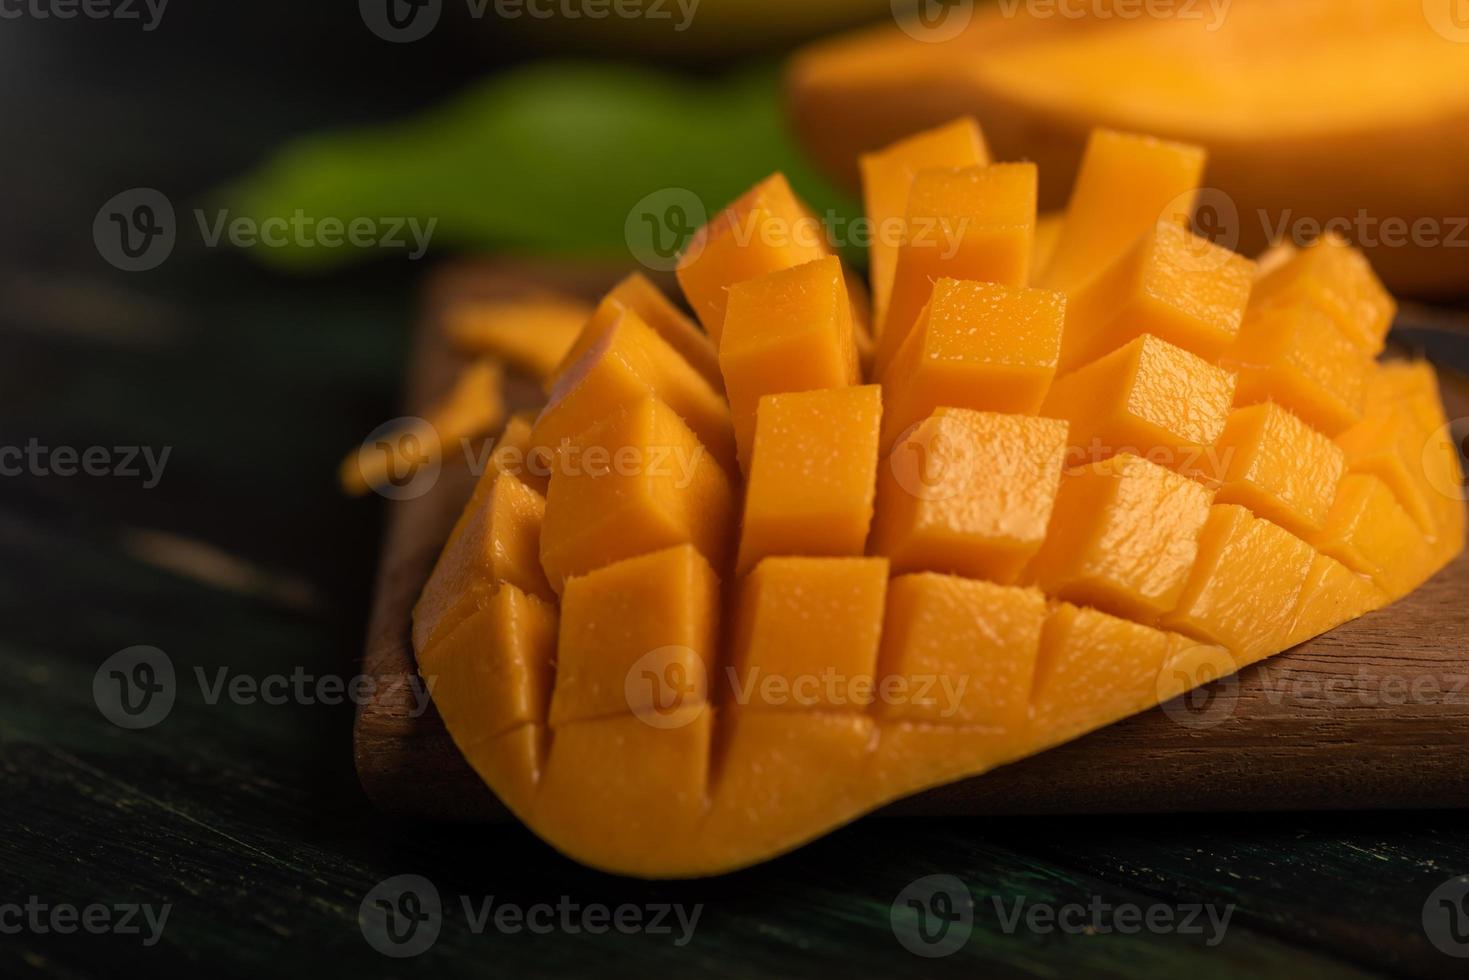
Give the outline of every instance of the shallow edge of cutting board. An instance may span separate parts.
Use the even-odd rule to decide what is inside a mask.
[[[1180,715],[1196,724],[1179,723],[1172,712],[1156,709],[1002,769],[925,792],[887,808],[883,813],[923,815],[1469,807],[1469,557],[1462,556],[1410,597],[1255,666],[1208,690],[1214,707]],[[416,671],[409,637],[411,608],[471,487],[472,476],[460,453],[452,456],[431,492],[412,500],[386,502],[386,530],[366,642],[364,673],[377,679],[376,695],[358,704],[353,749],[361,785],[377,807],[397,816],[478,822],[507,819],[508,813],[462,759],[433,708],[415,717],[411,682]],[[445,306],[471,296],[509,297],[539,290],[562,291],[595,299],[627,271],[623,268],[564,263],[487,260],[463,263],[438,273],[426,291],[410,369],[406,411],[413,412],[445,388],[461,360],[443,342],[439,323]],[[1450,417],[1469,416],[1469,386],[1461,377],[1443,376]],[[515,383],[508,393],[513,408],[528,407],[539,397],[534,384]]]

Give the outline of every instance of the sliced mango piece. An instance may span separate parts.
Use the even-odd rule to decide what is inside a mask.
[[[1142,335],[1152,334],[1205,358],[1215,359],[1235,341],[1245,312],[1253,278],[1253,263],[1173,223],[1157,222],[1121,256],[1083,285],[1070,287],[1059,369],[1064,373],[1096,359]]]
[[[1211,493],[1196,482],[1132,454],[1121,455],[1069,471],[1063,476],[1052,514],[1051,531],[1030,568],[1030,574],[1047,594],[1147,622],[1175,607],[1198,553],[1198,536],[1209,515]]]
[[[949,725],[985,726],[1001,731],[1016,731],[1025,724],[1033,672],[1046,612],[1046,600],[1039,590],[1004,586],[947,575],[922,573],[897,577],[890,582],[880,658],[878,712],[885,718]]]
[[[677,278],[690,305],[717,347],[720,342],[729,286],[766,274],[822,258],[831,254],[826,232],[818,218],[796,197],[785,177],[778,173],[761,182],[704,226],[689,242],[677,270]]]
[[[1043,280],[1056,251],[1066,216],[1061,212],[1051,212],[1038,215],[1034,239],[1031,266],[1031,285],[1039,285]]]
[[[1033,164],[1021,163],[920,171],[911,185],[903,239],[898,251],[889,308],[880,329],[875,359],[876,370],[883,371],[928,302],[936,281],[945,278],[975,280],[1022,287],[1028,284],[1036,211],[1036,170]]]
[[[1252,303],[1256,306],[1305,304],[1326,313],[1350,340],[1367,355],[1374,356],[1381,352],[1396,311],[1396,304],[1375,275],[1365,257],[1335,233],[1328,233],[1303,249],[1296,250],[1256,283]]]
[[[905,236],[909,197],[915,177],[920,170],[946,168],[955,169],[987,165],[991,161],[978,125],[972,118],[964,118],[905,138],[878,152],[863,154],[859,161],[866,218],[872,230],[869,252],[869,274],[871,279],[874,317],[877,324],[884,323],[895,275],[898,251]]]
[[[582,436],[574,451],[559,455],[551,477],[540,544],[540,559],[548,581],[559,592],[568,576],[584,574],[618,560],[686,543],[694,545],[715,567],[721,567],[728,553],[736,497],[728,477],[673,410],[657,399],[647,398],[626,407]]]
[[[1375,475],[1349,474],[1340,481],[1336,497],[1322,531],[1312,537],[1312,543],[1318,550],[1339,560],[1352,570],[1369,576],[1394,600],[1415,588],[1425,576],[1426,543],[1417,527],[1385,483]]]
[[[1012,584],[1043,542],[1064,466],[1067,444],[1067,424],[1053,419],[941,408],[897,443],[879,470],[876,509],[869,551],[889,557],[896,574],[931,570]]]
[[[1294,646],[1388,603],[1389,597],[1367,577],[1353,572],[1331,557],[1317,553],[1300,592],[1291,629],[1284,642],[1285,647]]]
[[[742,468],[747,473],[755,426],[756,407],[762,395],[855,385],[861,381],[850,301],[840,260],[830,257],[731,286],[719,354]]]
[[[1310,425],[1332,438],[1361,419],[1366,382],[1372,362],[1337,329],[1327,315],[1303,304],[1251,308],[1243,323],[1235,344],[1220,357],[1219,365],[1237,373],[1237,404],[1248,405],[1273,400],[1279,402]]]
[[[727,692],[732,704],[743,710],[818,710],[864,712],[873,704],[879,640],[882,634],[888,563],[882,558],[765,558],[743,581],[733,633],[732,662]]]
[[[549,296],[503,301],[484,300],[465,303],[445,313],[445,331],[451,343],[464,352],[475,356],[492,355],[540,380],[551,377],[594,310],[585,303],[565,296]]]
[[[1017,414],[1033,414],[1040,406],[1054,376],[1066,301],[1060,293],[988,283],[943,279],[935,284],[929,305],[883,377],[886,404],[882,444],[887,447],[902,431],[928,417],[938,407],[952,407]]]
[[[609,292],[608,297],[634,312],[687,360],[690,365],[716,389],[722,388],[722,376],[719,368],[717,348],[709,336],[672,303],[658,287],[640,273],[633,273],[619,283]]]
[[[881,388],[870,385],[764,396],[759,403],[753,454],[746,489],[737,570],[742,575],[767,555],[862,555],[872,518],[882,406]]]
[[[419,670],[451,732],[462,738],[489,740],[521,726],[546,723],[557,643],[557,616],[555,607],[506,583],[485,599],[481,607],[459,623],[440,640],[426,647],[419,656]]]
[[[1337,445],[1273,402],[1234,410],[1210,459],[1218,478],[1216,503],[1245,505],[1258,517],[1264,517],[1301,537],[1321,529],[1336,495],[1336,488],[1346,466],[1343,452]]]
[[[413,611],[413,634],[415,649],[424,650],[473,611],[478,599],[506,582],[527,593],[553,601],[555,596],[542,571],[539,556],[546,501],[510,474],[491,469],[483,477],[439,557]]]
[[[693,546],[683,545],[614,563],[567,581],[562,598],[554,693],[550,702],[549,722],[556,730],[567,724],[631,712],[650,725],[672,728],[705,705],[718,648],[720,600],[719,578],[707,561]]]
[[[730,473],[735,472],[735,447],[729,409],[723,398],[685,360],[634,313],[615,303],[604,303],[586,330],[598,332],[598,339],[557,378],[546,406],[534,424],[533,445],[558,452],[607,416],[609,410],[655,395],[682,417],[711,455]],[[610,321],[603,327],[593,325],[602,317]]]
[[[1281,528],[1237,505],[1217,504],[1212,509],[1199,538],[1198,556],[1177,606],[1162,620],[1167,627],[1228,648],[1240,668],[1282,648],[1294,624],[1293,613],[1315,556],[1310,546]]]
[[[1337,436],[1336,444],[1344,455],[1346,466],[1352,472],[1377,476],[1392,490],[1400,505],[1405,509],[1425,535],[1437,535],[1437,523],[1431,499],[1434,490],[1427,477],[1423,463],[1423,447],[1428,434],[1417,425],[1406,405],[1394,404],[1366,417],[1361,422]]]
[[[1205,164],[1205,152],[1198,146],[1170,142],[1097,128],[1088,141],[1065,214],[1065,224],[1042,282],[1051,288],[1073,291],[1123,256],[1137,239],[1161,222],[1180,227],[1187,222]]]
[[[1040,410],[1043,415],[1069,421],[1073,464],[1104,459],[1120,452],[1142,455],[1172,469],[1187,473],[1199,466],[1224,429],[1234,396],[1235,376],[1185,350],[1151,335],[1143,335],[1099,360],[1056,380]]]

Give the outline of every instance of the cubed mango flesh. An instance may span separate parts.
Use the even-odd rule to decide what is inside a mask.
[[[1070,291],[1059,366],[1060,372],[1072,371],[1145,334],[1154,335],[1205,358],[1214,359],[1235,341],[1245,312],[1253,278],[1253,263],[1173,223],[1160,221],[1116,261],[1086,283]]]
[[[1316,554],[1308,544],[1267,520],[1256,517],[1239,505],[1215,504],[1200,535],[1196,562],[1175,608],[1162,620],[1167,627],[1230,650],[1240,668],[1282,648],[1293,624],[1292,615]]]
[[[701,443],[730,474],[735,472],[735,444],[729,408],[723,397],[635,313],[609,300],[604,303],[585,330],[597,332],[597,339],[556,379],[547,404],[534,425],[532,440],[535,446],[557,452],[607,417],[610,410],[654,396],[664,402],[685,421]],[[611,322],[601,327],[595,325],[603,316]]]
[[[1378,477],[1365,474],[1349,474],[1340,481],[1336,497],[1322,530],[1310,538],[1319,551],[1337,559],[1354,571],[1370,576],[1390,597],[1396,599],[1415,588],[1424,576],[1427,543],[1410,516],[1400,505],[1389,487]]]
[[[1182,226],[1189,218],[1205,164],[1205,154],[1199,147],[1097,128],[1088,141],[1065,215],[1065,224],[1042,282],[1047,287],[1072,291],[1120,258],[1140,236],[1161,221]]]
[[[874,385],[768,395],[760,400],[738,552],[737,570],[741,575],[769,555],[850,556],[862,555],[872,519],[882,408],[881,388]]]
[[[771,557],[760,562],[741,584],[735,623],[732,628],[731,668],[725,694],[732,706],[742,710],[808,710],[865,711],[872,703],[889,570],[887,561],[880,558],[827,558]]]
[[[1343,452],[1337,445],[1274,402],[1235,409],[1210,457],[1208,478],[1217,479],[1216,503],[1239,504],[1301,537],[1321,529],[1336,495],[1336,487],[1346,467]]]
[[[1044,541],[1065,461],[1068,425],[1055,419],[941,408],[899,440],[879,467],[876,509],[869,551],[889,557],[896,575],[929,570],[1012,584]]]
[[[1036,211],[1037,173],[1034,164],[1024,163],[919,171],[911,186],[902,243],[898,250],[889,307],[879,332],[875,363],[881,373],[928,303],[936,281],[946,278],[982,281],[1021,287],[1028,285]]]
[[[1303,585],[1292,620],[1292,627],[1283,644],[1288,647],[1297,645],[1388,603],[1389,597],[1367,577],[1352,571],[1335,559],[1318,552]]]
[[[1055,373],[1065,301],[1060,293],[988,283],[943,279],[936,283],[928,306],[882,377],[886,404],[882,445],[889,446],[902,431],[928,417],[939,406],[1018,414],[1033,414],[1041,406]]]
[[[1211,493],[1195,481],[1129,453],[1065,472],[1052,513],[1051,530],[1030,568],[1029,574],[1047,594],[1149,623],[1173,608],[1182,592],[1198,552],[1198,536],[1209,515]]]
[[[910,193],[915,178],[920,169],[955,169],[987,165],[990,158],[978,125],[972,118],[963,118],[939,127],[912,135],[877,152],[865,154],[860,158],[865,216],[870,226],[869,267],[875,323],[884,322],[896,270],[897,256],[904,235]]]
[[[1331,438],[1360,421],[1371,361],[1338,330],[1328,316],[1308,306],[1299,304],[1250,309],[1233,346],[1220,357],[1219,364],[1237,375],[1236,404],[1247,405],[1274,400]]]
[[[1380,353],[1396,311],[1396,304],[1378,279],[1364,255],[1335,234],[1326,234],[1307,247],[1292,252],[1256,284],[1251,302],[1257,306],[1306,304],[1328,315],[1347,338],[1370,357]]]
[[[889,586],[878,673],[878,711],[884,718],[940,724],[982,726],[1003,732],[1019,730],[1025,724],[1034,667],[1046,614],[1046,600],[1039,590],[1006,586],[947,575],[920,573],[894,578]]]
[[[559,592],[568,576],[582,575],[619,560],[685,543],[694,545],[715,567],[721,567],[729,551],[736,500],[729,478],[673,410],[655,398],[647,398],[622,409],[583,435],[573,448],[558,454],[550,481],[540,543],[540,560],[548,581]]]
[[[742,469],[748,471],[757,405],[763,395],[856,385],[861,379],[850,300],[842,267],[838,258],[830,257],[740,283],[731,288],[719,353]]]
[[[775,174],[758,184],[699,230],[687,245],[676,274],[686,298],[716,346],[720,343],[729,288],[737,283],[831,255],[827,233],[820,220],[796,197],[784,175]]]
[[[575,722],[631,713],[651,725],[674,726],[705,706],[719,645],[720,587],[718,575],[695,547],[684,545],[614,563],[568,580],[562,597],[554,693],[550,702],[549,721],[554,729]]]
[[[1200,464],[1223,431],[1234,398],[1235,376],[1201,358],[1152,335],[1144,335],[1094,362],[1056,380],[1040,410],[1042,415],[1065,420],[1070,424],[1071,464],[1101,460],[1122,452],[1143,456],[1172,469],[1187,473]]]

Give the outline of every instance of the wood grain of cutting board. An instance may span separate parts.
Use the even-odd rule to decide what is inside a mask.
[[[1462,557],[1409,597],[1175,702],[991,773],[929,791],[886,808],[885,813],[945,814],[1469,807],[1469,558]],[[415,711],[410,609],[473,485],[465,453],[449,453],[434,488],[413,500],[387,501],[386,533],[366,642],[364,673],[375,678],[377,695],[359,704],[353,746],[361,784],[376,806],[395,815],[462,821],[506,820],[507,812],[462,759],[434,710]],[[450,305],[472,297],[510,298],[545,289],[596,299],[628,270],[619,267],[489,260],[458,265],[441,273],[427,290],[413,353],[405,411],[412,414],[445,390],[462,361],[442,339],[442,313]],[[1442,373],[1449,418],[1469,417],[1469,384],[1458,373]],[[513,409],[539,405],[538,385],[513,379],[507,394]],[[1433,329],[1453,341],[1469,319],[1433,315]],[[1457,338],[1469,349],[1469,329]]]

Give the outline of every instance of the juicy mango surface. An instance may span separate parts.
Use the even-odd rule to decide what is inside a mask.
[[[1113,723],[1403,597],[1464,547],[1461,473],[1432,370],[1421,363],[1377,361],[1393,303],[1357,252],[1336,239],[1270,257],[1268,270],[1191,233],[1181,218],[1202,171],[1198,149],[1109,131],[1094,135],[1070,209],[1041,223],[1049,242],[1038,249],[1033,173],[989,160],[976,122],[963,118],[865,159],[869,200],[900,233],[876,264],[878,316],[868,321],[855,279],[822,248],[794,248],[780,236],[734,236],[729,229],[750,213],[774,229],[816,220],[778,175],[762,183],[695,239],[680,278],[708,339],[641,281],[606,298],[561,361],[539,420],[515,420],[443,551],[414,615],[417,660],[449,731],[471,765],[515,814],[560,851],[597,868],[653,878],[716,874],[768,859],[901,796],[978,774]],[[917,220],[963,238],[925,243]]]

